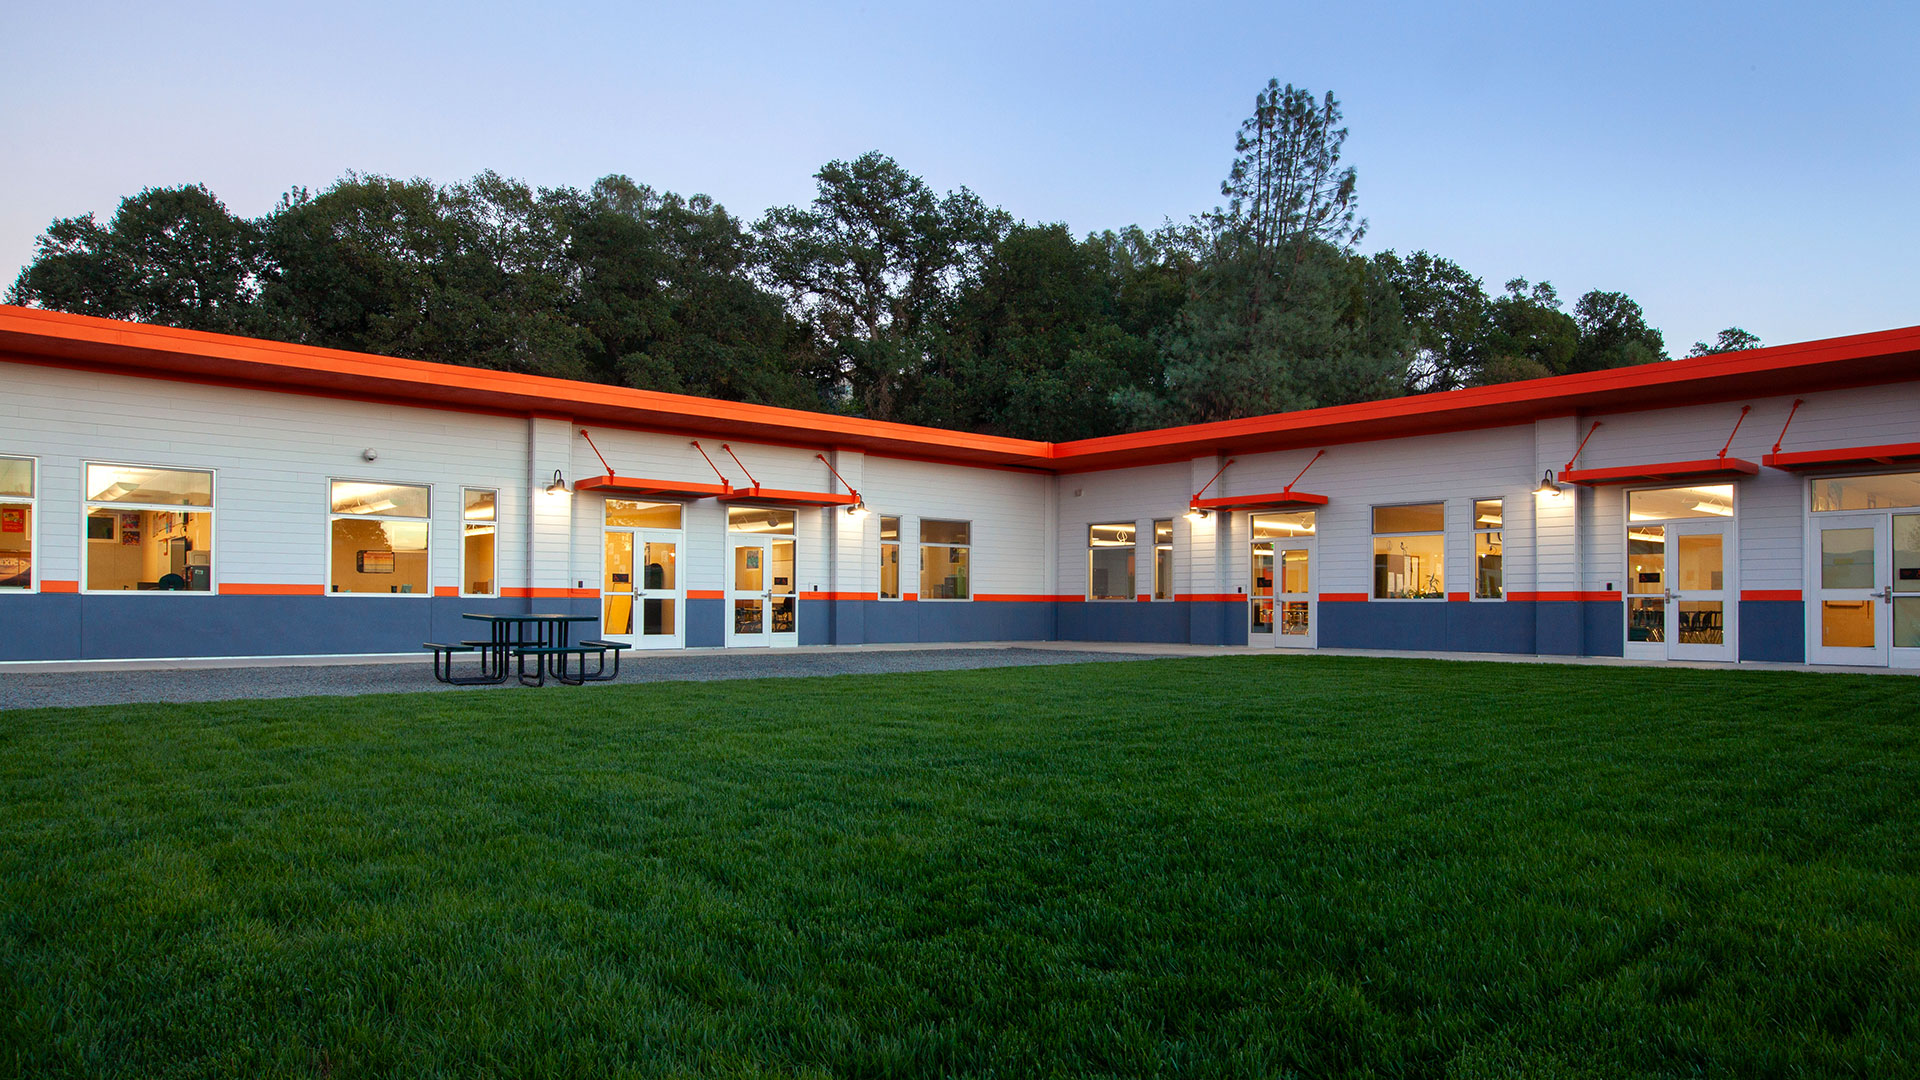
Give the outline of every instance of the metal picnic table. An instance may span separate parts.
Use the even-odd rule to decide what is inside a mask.
[[[514,674],[525,685],[543,685],[547,674],[567,684],[607,680],[617,675],[618,655],[624,644],[598,641],[569,643],[570,624],[596,622],[598,616],[543,613],[513,614],[463,613],[463,618],[489,624],[490,636],[486,641],[470,640],[454,645],[426,643],[425,647],[435,650],[435,677],[441,681],[458,685],[501,684]],[[452,654],[478,650],[481,663],[478,677],[453,677]],[[585,669],[585,653],[600,652],[600,669],[590,676]],[[609,675],[604,661],[607,650],[615,653],[614,671]],[[567,657],[579,656],[578,671],[569,671]],[[534,672],[527,672],[528,659],[534,660]]]

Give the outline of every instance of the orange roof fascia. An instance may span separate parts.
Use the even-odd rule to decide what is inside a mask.
[[[1514,425],[1555,416],[1669,407],[1735,398],[1920,380],[1920,326],[1596,372],[1057,443],[1025,440],[330,349],[0,305],[0,350],[23,362],[52,364],[469,411],[563,416],[635,430],[720,435],[795,446],[856,449],[876,456],[1066,472],[1166,463],[1217,453],[1257,452]]]

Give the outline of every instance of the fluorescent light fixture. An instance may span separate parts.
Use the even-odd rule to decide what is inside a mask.
[[[1729,517],[1733,516],[1733,510],[1728,506],[1701,501],[1692,507],[1693,511],[1720,516]]]

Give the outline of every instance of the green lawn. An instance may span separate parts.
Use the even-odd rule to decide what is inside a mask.
[[[0,713],[0,1076],[1259,1076],[1911,1075],[1920,1065],[1920,680],[1896,677],[1252,657],[858,677]]]

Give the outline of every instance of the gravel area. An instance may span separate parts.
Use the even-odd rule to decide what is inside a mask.
[[[1013,648],[988,648],[866,651],[725,653],[626,655],[618,681],[572,688],[549,681],[545,687],[522,687],[512,680],[500,687],[453,687],[434,681],[429,664],[407,662],[314,666],[272,666],[0,674],[0,710],[158,702],[187,702],[505,688],[527,693],[575,693],[603,686],[649,682],[865,674],[1144,660],[1154,657],[1138,653]],[[464,674],[473,662],[469,657],[459,670]]]

